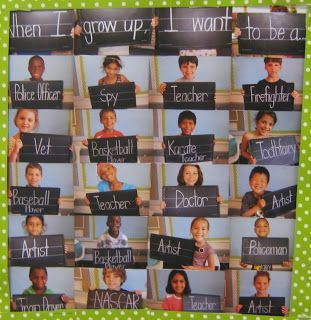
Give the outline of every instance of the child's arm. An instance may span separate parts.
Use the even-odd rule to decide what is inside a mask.
[[[282,267],[287,268],[291,268],[291,262],[289,261],[283,261],[282,263]]]
[[[66,304],[68,303],[70,299],[69,296],[65,295],[67,294],[62,294],[60,297],[63,303]]]
[[[86,147],[88,147],[88,141],[89,140],[85,139],[83,141],[82,139],[82,144]]]
[[[239,27],[235,27],[234,30],[234,34],[237,38],[241,36],[241,29]]]
[[[282,314],[285,316],[288,314],[288,308],[286,306],[282,306],[281,309]]]
[[[242,213],[241,216],[247,217],[251,217],[256,215],[257,211],[261,211],[261,207],[262,208],[258,203],[256,205],[250,208]]]
[[[295,90],[294,89],[291,93],[291,95],[295,100],[298,96],[298,92]]]
[[[141,206],[142,204],[142,198],[138,196],[138,197],[135,198],[135,202],[137,206]]]
[[[17,138],[14,145],[12,149],[9,153],[9,161],[12,162],[16,162],[18,158],[20,149],[23,147],[23,144],[21,139],[19,138]]]
[[[161,83],[159,89],[159,91],[162,95],[166,89],[167,85],[166,83]]]
[[[248,152],[247,151],[248,145],[250,138],[250,132],[245,132],[247,133],[244,133],[240,147],[240,152],[241,156],[247,159],[250,164],[256,164],[256,158],[255,158]]]
[[[221,204],[222,203],[222,199],[221,195],[218,195],[216,199],[217,203]]]
[[[239,304],[235,307],[235,311],[238,313],[239,313],[243,306],[244,305]]]
[[[248,266],[249,265],[241,261],[240,262],[240,266],[243,268],[247,268]]]

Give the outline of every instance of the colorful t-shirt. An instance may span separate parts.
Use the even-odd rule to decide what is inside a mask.
[[[119,230],[119,234],[117,238],[112,237],[108,232],[108,230],[100,236],[97,242],[97,247],[100,248],[127,248],[128,246],[128,240],[127,236],[120,231]]]
[[[99,192],[108,192],[113,190],[110,190],[109,183],[106,181],[101,180],[98,184],[98,188]],[[133,185],[127,184],[128,183],[123,183],[122,188],[119,190],[133,190],[137,188]]]
[[[114,130],[111,132],[106,132],[102,130],[103,131],[96,132],[94,136],[94,138],[107,138],[122,137],[124,136],[122,132],[115,130]]]
[[[162,305],[162,309],[172,311],[182,311],[183,309],[183,301],[182,297],[178,297],[174,295],[169,295],[163,300]]]
[[[26,295],[30,295],[37,294],[34,288],[32,287],[34,286],[30,286],[30,287],[24,290],[22,294]],[[46,286],[43,294],[54,294],[54,293],[50,288],[49,290]]]
[[[197,247],[196,245],[193,257],[193,266],[205,266],[209,256],[215,253],[212,247],[207,243],[206,243],[201,247]]]

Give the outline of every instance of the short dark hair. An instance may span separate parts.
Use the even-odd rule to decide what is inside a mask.
[[[44,220],[44,216],[42,215],[27,215],[26,220],[25,218],[25,222],[26,226],[30,218],[34,217],[38,217],[36,218],[40,219],[41,222],[43,226],[45,225]]]
[[[32,62],[32,61],[36,59],[41,60],[41,61],[43,64],[44,65],[45,64],[44,60],[41,56],[37,55],[32,56],[29,60],[28,63],[29,66]]]
[[[254,277],[253,280],[253,282],[254,284],[258,276],[259,277],[267,277],[269,282],[270,282],[271,278],[270,279],[270,275],[268,271],[257,271],[257,272]]]
[[[104,268],[103,271],[103,279],[105,282],[105,276],[110,272],[121,278],[121,285],[125,282],[127,278],[126,274],[126,270],[123,268]]]
[[[185,281],[185,288],[183,292],[183,294],[188,295],[186,294],[191,294],[191,289],[189,283],[188,277],[185,271],[183,270],[172,270],[169,275],[167,284],[166,288],[166,292],[169,294],[173,294],[175,293],[174,289],[173,289],[171,284],[173,277],[177,274],[179,274],[183,276]]]
[[[122,63],[120,57],[117,55],[107,55],[104,60],[103,63],[103,67],[105,67],[112,63],[116,63],[120,69],[121,67],[122,69]]]
[[[180,125],[182,121],[186,119],[193,120],[193,121],[196,126],[196,116],[193,112],[189,110],[184,110],[186,111],[181,112],[178,117],[178,125]]]
[[[185,186],[186,184],[183,177],[184,170],[186,166],[193,166],[197,168],[198,172],[198,179],[195,184],[195,186],[201,186],[203,182],[203,174],[201,169],[199,165],[195,164],[187,163],[189,164],[183,164],[180,168],[177,178],[178,185],[181,186]]]
[[[106,109],[102,109],[99,114],[100,122],[101,122],[103,114],[111,112],[112,113],[115,115],[115,119],[116,117],[116,111],[112,108],[104,108]]]
[[[40,266],[34,266],[30,268],[29,273],[29,278],[30,278],[33,272],[38,269],[41,270],[43,270],[45,273],[47,277],[48,275],[46,267]]]
[[[280,63],[278,64],[282,65],[282,58],[274,57],[265,57],[264,59],[264,63],[266,64],[270,62]]]
[[[249,182],[252,179],[255,174],[262,174],[266,175],[268,184],[270,179],[270,174],[268,170],[265,167],[261,166],[257,166],[253,168],[249,176]]]
[[[184,64],[194,63],[197,67],[198,65],[198,58],[195,56],[180,56],[178,60],[179,66],[180,67]]]
[[[262,217],[261,217],[257,219],[256,220],[254,224],[254,227],[256,227],[258,222],[262,220],[264,220],[268,225],[269,227],[269,222],[266,218]]]
[[[267,115],[271,117],[274,121],[274,125],[275,125],[277,121],[277,117],[275,112],[273,111],[262,111],[264,110],[260,111],[256,114],[255,120],[256,122],[260,120],[264,115]]]

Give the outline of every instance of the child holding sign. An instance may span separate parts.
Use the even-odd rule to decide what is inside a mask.
[[[257,271],[257,272],[254,277],[253,281],[253,285],[256,290],[256,292],[253,296],[253,297],[264,298],[270,297],[270,295],[268,292],[268,290],[270,286],[270,282],[271,280],[270,275],[268,271]],[[286,306],[282,306],[281,309],[283,315],[286,316],[288,313],[288,309]],[[243,306],[244,305],[238,304],[235,308],[236,312],[239,313]]]
[[[258,218],[255,222],[254,226],[254,230],[258,238],[267,238],[270,232],[270,228],[268,220],[265,218]],[[270,264],[264,264],[266,265],[260,264],[262,265],[252,265],[252,270],[256,270],[259,271],[264,270],[264,271],[268,270],[272,270],[272,265]],[[287,268],[291,266],[289,261],[283,261],[282,266]],[[248,267],[248,264],[244,263],[241,261],[240,263],[241,267],[246,268]]]
[[[20,131],[9,139],[9,149],[8,156],[10,162],[14,162],[18,161],[20,149],[24,146],[20,138],[20,133],[31,133],[39,126],[39,121],[38,110],[34,109],[28,109],[22,108],[17,110],[14,119],[14,123],[17,128]]]
[[[100,248],[127,248],[128,246],[128,239],[126,235],[122,233],[121,229],[120,231],[121,225],[121,217],[119,216],[109,215],[111,216],[108,216],[106,224],[108,228],[108,230],[100,236],[97,242],[97,247]]]
[[[183,311],[183,295],[187,295],[191,294],[191,289],[189,283],[188,277],[185,271],[181,270],[172,270],[169,275],[167,284],[166,291],[169,295],[165,297],[162,303],[162,309],[172,311]]]
[[[258,139],[268,137],[272,131],[273,128],[277,121],[277,117],[274,111],[259,111],[255,118],[256,129],[253,131],[245,132],[242,138],[242,141],[240,147],[240,154],[239,163],[245,163],[256,164],[256,158],[252,154],[248,152],[249,141],[252,139]]]
[[[120,57],[116,55],[110,55],[106,56],[103,62],[103,69],[106,74],[103,78],[99,79],[98,84],[100,86],[110,84],[122,83],[126,83],[130,82],[125,76],[119,73],[121,68],[122,68],[122,63]],[[140,92],[140,86],[136,85],[135,86],[135,91],[136,93]]]
[[[193,266],[181,266],[185,269],[200,270],[216,270],[216,255],[213,249],[206,241],[209,229],[209,222],[206,218],[202,217],[197,217],[192,220],[191,224],[190,231],[195,242],[195,249],[193,257]]]

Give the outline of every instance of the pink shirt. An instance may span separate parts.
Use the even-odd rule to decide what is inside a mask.
[[[162,306],[163,310],[174,311],[182,311],[183,309],[183,301],[182,297],[178,297],[174,295],[170,295],[166,297],[165,298],[162,303]]]
[[[124,136],[122,132],[115,130],[112,131],[114,132],[110,132],[100,131],[95,133],[94,138],[109,138],[118,137],[122,137]]]

